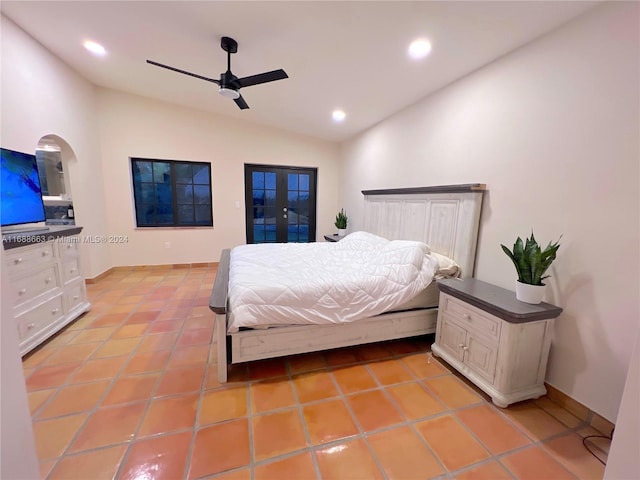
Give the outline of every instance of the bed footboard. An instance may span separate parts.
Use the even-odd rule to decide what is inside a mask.
[[[227,325],[227,299],[229,278],[230,258],[230,249],[226,249],[222,251],[220,260],[209,303],[210,308],[215,314],[215,330],[217,354],[218,376],[218,381],[224,384],[227,380],[227,343],[226,339]]]

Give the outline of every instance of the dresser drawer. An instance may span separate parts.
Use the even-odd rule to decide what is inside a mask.
[[[66,237],[58,243],[59,255],[64,261],[70,258],[75,258],[79,255],[78,241],[77,243],[78,238],[76,235],[71,237]]]
[[[24,304],[45,293],[58,289],[60,286],[58,278],[57,265],[54,264],[33,273],[23,276],[19,276],[12,281],[17,293],[15,298],[14,307],[19,307]]]
[[[48,242],[43,244],[38,244],[26,247],[16,249],[17,251],[13,252],[9,251],[5,257],[6,266],[11,277],[15,276],[16,272],[36,267],[41,267],[43,263],[49,260],[54,261],[54,246],[52,242]]]
[[[21,340],[25,339],[63,318],[64,315],[62,295],[61,294],[44,303],[16,317],[18,332]]]
[[[500,335],[501,322],[500,319],[493,317],[478,309],[446,294],[442,294],[444,298],[443,305],[440,306],[444,314],[470,332],[497,341]]]
[[[63,273],[63,280],[65,284],[71,281],[80,277],[80,273],[79,262],[78,258],[65,258],[62,265]]]
[[[65,308],[67,313],[71,312],[79,306],[87,302],[86,291],[84,286],[84,282],[81,280],[69,285],[65,288],[64,298]]]

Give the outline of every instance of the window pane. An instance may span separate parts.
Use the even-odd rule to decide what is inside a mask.
[[[193,183],[203,185],[209,185],[210,181],[210,177],[209,172],[210,166],[205,164],[192,164],[193,174]]]
[[[162,225],[173,225],[174,223],[174,218],[173,214],[158,214],[156,217],[157,224]]]
[[[192,183],[191,166],[190,164],[178,163],[175,165],[176,183]]]
[[[178,205],[178,223],[184,225],[190,225],[195,223],[194,214],[194,209],[193,205]]]
[[[265,187],[268,189],[276,190],[276,173],[271,172],[265,174]]]
[[[170,183],[171,179],[170,174],[170,164],[166,162],[153,162],[153,181],[156,183]]]
[[[275,207],[276,203],[276,191],[274,190],[265,190],[265,206],[270,206]]]
[[[264,190],[255,190],[254,188],[253,193],[253,204],[256,205],[263,205],[265,204],[264,197],[265,194]]]
[[[266,236],[265,240],[266,242],[270,242],[272,243],[276,241],[276,229],[275,225],[266,225],[265,228],[266,232]]]
[[[137,212],[137,219],[138,225],[150,225],[155,223],[155,209],[154,205],[150,204],[139,203],[136,210]]]
[[[142,182],[152,182],[152,163],[144,161],[134,161],[134,180]]]
[[[288,189],[291,190],[297,190],[298,188],[298,174],[288,174]]]
[[[147,203],[155,203],[155,198],[154,187],[152,183],[144,183],[140,185],[141,189],[141,196],[140,201]]]
[[[199,205],[195,207],[195,223],[198,225],[208,225],[212,223],[212,213],[210,205]]]
[[[253,172],[252,176],[252,180],[253,188],[256,189],[264,189],[265,185],[265,174],[262,172]]]
[[[211,191],[209,186],[199,185],[194,185],[194,199],[196,204],[204,205],[205,204],[211,204],[211,194],[210,196]]]
[[[155,184],[155,190],[156,202],[164,204],[172,204],[172,193],[170,184]]]
[[[265,239],[265,231],[263,226],[261,225],[257,225],[259,226],[254,226],[253,237],[254,235],[254,242],[257,243],[264,243]]]
[[[191,185],[178,184],[176,187],[176,200],[178,204],[187,204],[185,203],[193,204],[193,186]]]
[[[311,177],[307,174],[303,174],[299,175],[299,190],[304,191],[309,191],[309,184],[310,180],[309,177]]]

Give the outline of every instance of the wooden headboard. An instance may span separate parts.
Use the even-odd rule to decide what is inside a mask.
[[[364,230],[391,240],[400,239],[422,241],[428,244],[433,251],[452,258],[462,268],[462,277],[473,277],[480,217],[483,194],[486,189],[484,184],[455,185],[362,191],[365,200],[364,209]]]

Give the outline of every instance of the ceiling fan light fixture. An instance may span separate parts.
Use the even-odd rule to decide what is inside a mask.
[[[228,88],[222,87],[219,88],[219,93],[225,97],[233,99],[237,99],[240,97],[240,93],[236,90]]]

